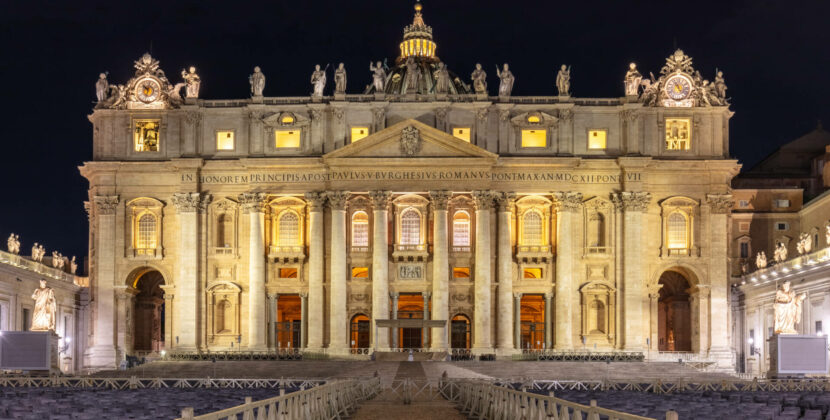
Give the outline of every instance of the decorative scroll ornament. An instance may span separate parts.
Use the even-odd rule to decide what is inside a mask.
[[[439,191],[430,191],[429,194],[432,201],[433,206],[434,210],[447,210],[447,205],[452,193],[445,190]]]
[[[412,126],[408,126],[401,131],[400,144],[400,148],[403,153],[408,156],[414,156],[421,150],[422,142],[419,130]]]
[[[93,200],[95,205],[97,214],[105,215],[109,215],[114,214],[119,200],[119,196],[94,196]]]
[[[390,191],[376,190],[369,192],[369,196],[372,202],[373,207],[377,210],[385,210],[387,206],[391,193]]]
[[[493,201],[494,197],[492,191],[485,191],[479,190],[473,192],[473,195],[475,202],[477,210],[486,210],[490,209],[493,205]]]
[[[731,194],[707,194],[707,201],[711,208],[711,212],[717,214],[723,214],[730,213],[732,208],[734,204],[734,201]]]
[[[177,213],[188,213],[195,212],[200,209],[201,194],[197,192],[190,193],[174,193],[172,199],[177,209]]]
[[[496,204],[500,212],[509,212],[513,207],[515,203],[516,199],[516,193],[512,192],[502,192],[496,194],[495,199]]]
[[[261,213],[265,211],[265,206],[266,194],[259,192],[251,192],[247,193],[243,193],[238,196],[239,201],[242,207],[244,213],[260,212]]]
[[[326,199],[325,193],[321,192],[305,192],[305,198],[309,206],[310,211],[314,212],[315,211],[321,211]]]
[[[666,59],[666,63],[661,70],[659,79],[650,72],[650,79],[642,79],[639,84],[643,89],[639,99],[647,106],[684,107],[728,106],[729,104],[726,94],[727,89],[722,72],[716,69],[714,81],[704,80],[699,72],[692,67],[692,59],[679,49]]]
[[[555,202],[558,207],[562,211],[575,211],[579,210],[582,204],[583,198],[582,194],[578,192],[556,192],[552,194]]]
[[[347,191],[327,191],[325,195],[328,201],[330,208],[334,210],[344,210],[350,193]]]
[[[130,109],[162,109],[177,108],[184,102],[180,92],[189,84],[185,82],[171,84],[159,66],[159,61],[153,58],[148,52],[133,63],[136,70],[134,77],[130,79],[126,85],[109,85],[99,81],[96,85],[96,89],[99,100],[97,108]],[[191,81],[190,92],[197,95],[198,88],[193,83],[192,76],[186,73],[182,74]]]

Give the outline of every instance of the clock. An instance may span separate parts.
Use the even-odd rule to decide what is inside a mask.
[[[149,104],[159,99],[161,91],[159,82],[152,78],[146,78],[136,82],[135,95],[141,102]]]
[[[684,75],[680,74],[673,75],[666,81],[664,90],[667,96],[673,100],[680,101],[687,99],[689,97],[692,90],[692,83],[690,79]]]

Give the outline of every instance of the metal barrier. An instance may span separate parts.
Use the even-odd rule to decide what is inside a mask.
[[[615,362],[641,362],[645,360],[645,356],[643,352],[633,352],[619,351],[607,352],[568,350],[538,349],[523,349],[521,356],[513,358],[517,360],[559,361],[592,361]]]
[[[265,361],[282,360],[303,360],[303,351],[300,349],[278,349],[280,350],[260,351],[230,351],[208,352],[167,352],[164,358],[165,360],[182,361],[256,361],[261,360]]]
[[[248,396],[244,404],[234,407],[199,416],[194,416],[194,409],[190,407],[183,410],[180,420],[202,420],[237,419],[240,414],[243,419],[278,419],[283,420],[306,419],[330,419],[346,417],[357,409],[357,402],[371,398],[378,394],[380,390],[380,378],[375,377],[368,380],[349,380],[337,381],[309,389],[285,394],[282,389],[279,396],[259,401],[253,401]]]
[[[330,381],[319,379],[293,379],[289,378],[273,379],[235,379],[201,378],[141,378],[133,376],[128,378],[67,377],[62,376],[40,377],[10,377],[0,376],[0,387],[20,388],[25,387],[39,388],[50,387],[81,388],[100,388],[121,390],[126,389],[179,388],[191,389],[204,388],[236,388],[240,389],[261,388],[309,388],[322,385]]]

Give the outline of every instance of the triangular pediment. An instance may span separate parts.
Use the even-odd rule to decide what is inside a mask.
[[[323,160],[338,159],[362,158],[474,158],[494,160],[499,156],[458,138],[413,119],[407,119],[323,156]]]

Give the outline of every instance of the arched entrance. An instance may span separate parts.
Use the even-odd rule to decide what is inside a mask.
[[[353,316],[350,323],[350,344],[351,348],[356,349],[363,348],[361,349],[370,348],[370,333],[371,329],[370,324],[370,320],[368,316],[361,313]]]
[[[424,319],[424,301],[421,294],[405,294],[401,293],[399,297],[398,304],[397,319]],[[423,347],[422,337],[423,333],[423,328],[399,328],[399,339],[398,348],[419,348]]]
[[[658,303],[658,351],[671,351],[688,352],[692,351],[691,306],[688,290],[691,286],[688,280],[681,273],[674,271],[666,271],[661,276],[659,280],[660,287]]]
[[[466,315],[458,314],[453,317],[451,321],[451,348],[456,349],[470,349],[470,319]]]
[[[164,278],[160,272],[155,270],[148,270],[137,277],[132,286],[138,292],[134,298],[133,347],[134,352],[139,353],[160,352],[165,346],[164,340],[165,334],[165,323],[164,292],[161,287],[165,284]]]
[[[543,295],[536,295],[529,294],[521,296],[521,349],[542,349],[545,343],[545,304]]]
[[[277,348],[297,348],[302,347],[301,340],[302,312],[300,295],[279,295],[277,298],[277,323],[276,328]]]

